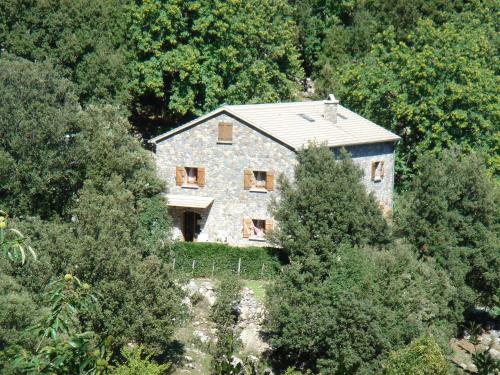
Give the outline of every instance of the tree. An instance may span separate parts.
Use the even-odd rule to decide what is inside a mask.
[[[362,172],[354,163],[347,154],[342,154],[340,160],[336,161],[332,151],[325,147],[312,144],[297,154],[298,163],[295,169],[295,181],[291,182],[282,177],[279,182],[281,199],[271,206],[273,215],[280,224],[273,236],[273,240],[287,251],[292,261],[296,258],[307,257],[309,261],[315,259],[319,262],[329,262],[334,253],[330,252],[333,246],[343,243],[354,245],[381,245],[389,243],[389,232],[387,224],[378,208],[374,197],[366,192],[366,188],[361,181]]]
[[[132,24],[130,31],[137,53],[132,64],[132,89],[136,102],[135,110],[141,112],[141,107],[151,106],[163,119],[176,122],[213,109],[222,103],[241,103],[270,102],[293,97],[297,90],[297,81],[302,75],[297,51],[295,45],[295,28],[290,16],[291,9],[284,0],[274,1],[246,1],[236,0],[232,1],[208,0],[184,1],[176,0],[162,1],[136,1],[132,8]]]
[[[499,136],[496,125],[499,120],[497,55],[498,50],[494,20],[487,3],[452,17],[442,25],[436,25],[432,20],[421,20],[404,41],[399,41],[393,29],[388,29],[381,34],[369,53],[360,61],[335,66],[335,54],[326,52],[323,61],[324,71],[320,75],[320,91],[327,92],[334,90],[348,106],[377,123],[393,131],[403,138],[398,148],[397,169],[399,182],[406,181],[415,172],[414,163],[418,156],[428,150],[438,151],[458,143],[466,149],[484,149],[492,156],[487,159],[492,173],[498,173]],[[328,59],[333,61],[332,66],[327,63]]]
[[[14,369],[23,373],[36,374],[101,374],[107,367],[107,363],[104,346],[99,349],[96,336],[92,331],[84,331],[82,324],[82,316],[90,310],[95,308],[98,302],[96,296],[92,293],[90,284],[81,283],[79,279],[68,273],[64,277],[50,284],[46,303],[50,305],[50,310],[47,316],[41,317],[40,322],[30,328],[37,334],[37,344],[33,352],[24,350],[17,354],[13,364]]]
[[[74,83],[76,93],[82,103],[97,102],[106,102],[123,103],[127,101],[126,87],[129,76],[127,70],[129,44],[126,37],[128,24],[127,15],[128,0],[87,0],[61,1],[7,0],[0,3],[0,50],[34,61],[48,61],[54,65],[58,73]]]
[[[116,353],[126,343],[132,341],[144,344],[145,350],[155,355],[167,355],[175,325],[182,321],[183,311],[181,301],[183,293],[173,280],[166,265],[169,255],[164,243],[169,233],[169,220],[163,195],[164,185],[156,176],[151,156],[129,132],[130,126],[116,107],[90,105],[84,109],[78,107],[72,84],[56,74],[49,63],[37,64],[9,56],[0,59],[0,95],[2,99],[0,127],[2,154],[11,165],[7,168],[0,167],[6,178],[0,187],[0,203],[24,218],[15,225],[29,238],[39,254],[39,262],[27,262],[25,267],[15,267],[0,258],[0,271],[12,277],[37,301],[43,287],[62,274],[70,273],[92,284],[103,297],[99,308],[87,314],[86,321],[95,333],[101,337],[113,337],[112,348]]]
[[[460,289],[465,307],[469,307],[475,303],[479,302],[490,306],[500,302],[500,276],[498,271],[500,267],[499,242],[499,194],[498,187],[487,175],[483,159],[478,155],[473,153],[468,155],[455,148],[449,151],[443,151],[436,156],[432,154],[422,155],[417,161],[418,174],[414,177],[409,190],[401,199],[402,205],[397,222],[400,234],[408,240],[422,257],[431,257],[448,272],[455,285]]]
[[[451,372],[447,361],[435,339],[431,336],[424,336],[413,341],[406,347],[397,351],[390,353],[389,358],[384,362],[384,366],[383,374],[388,375],[449,375]]]
[[[436,270],[432,264],[417,260],[410,249],[397,247],[390,250],[377,251],[367,248],[361,249],[345,246],[335,248],[336,257],[328,264],[323,264],[323,272],[317,272],[309,266],[307,259],[297,261],[286,267],[273,285],[268,290],[266,304],[268,311],[268,332],[273,350],[273,359],[280,368],[291,366],[304,370],[309,369],[316,373],[342,374],[349,373],[366,374],[379,372],[381,362],[390,351],[399,349],[425,332],[432,331],[445,343],[453,330],[453,318],[448,309],[448,304],[455,296],[455,291],[444,272]]]

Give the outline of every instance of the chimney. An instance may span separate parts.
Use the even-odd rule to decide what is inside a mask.
[[[333,122],[331,123],[336,123],[337,121],[337,114],[339,101],[335,98],[333,94],[329,94],[328,99],[324,101],[324,112],[323,117],[327,120]]]

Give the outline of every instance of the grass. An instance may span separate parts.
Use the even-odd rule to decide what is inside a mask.
[[[268,281],[260,280],[243,280],[242,282],[244,287],[246,287],[252,290],[254,294],[256,299],[258,302],[263,303],[265,299],[265,290],[266,286],[270,283]]]

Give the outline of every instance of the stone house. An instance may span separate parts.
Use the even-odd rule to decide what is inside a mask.
[[[353,159],[364,171],[364,183],[380,202],[380,208],[386,213],[390,213],[392,207],[394,176],[394,147],[399,137],[342,106],[331,94],[326,101],[316,101],[246,105],[226,105],[150,140],[155,149],[158,176],[165,180],[168,188],[167,202],[173,221],[174,236],[189,241],[217,241],[241,246],[265,244],[265,233],[272,229],[275,224],[267,209],[271,199],[278,194],[276,190],[276,177],[282,173],[292,180],[297,151],[312,141],[325,144],[335,152],[343,148],[350,152]]]

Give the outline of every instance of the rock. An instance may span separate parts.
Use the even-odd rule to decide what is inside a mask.
[[[198,330],[193,332],[193,335],[199,339],[202,343],[206,343],[210,341],[210,337],[204,332]]]
[[[495,359],[500,360],[500,351],[499,351],[495,349],[491,348],[489,351],[490,355]]]

